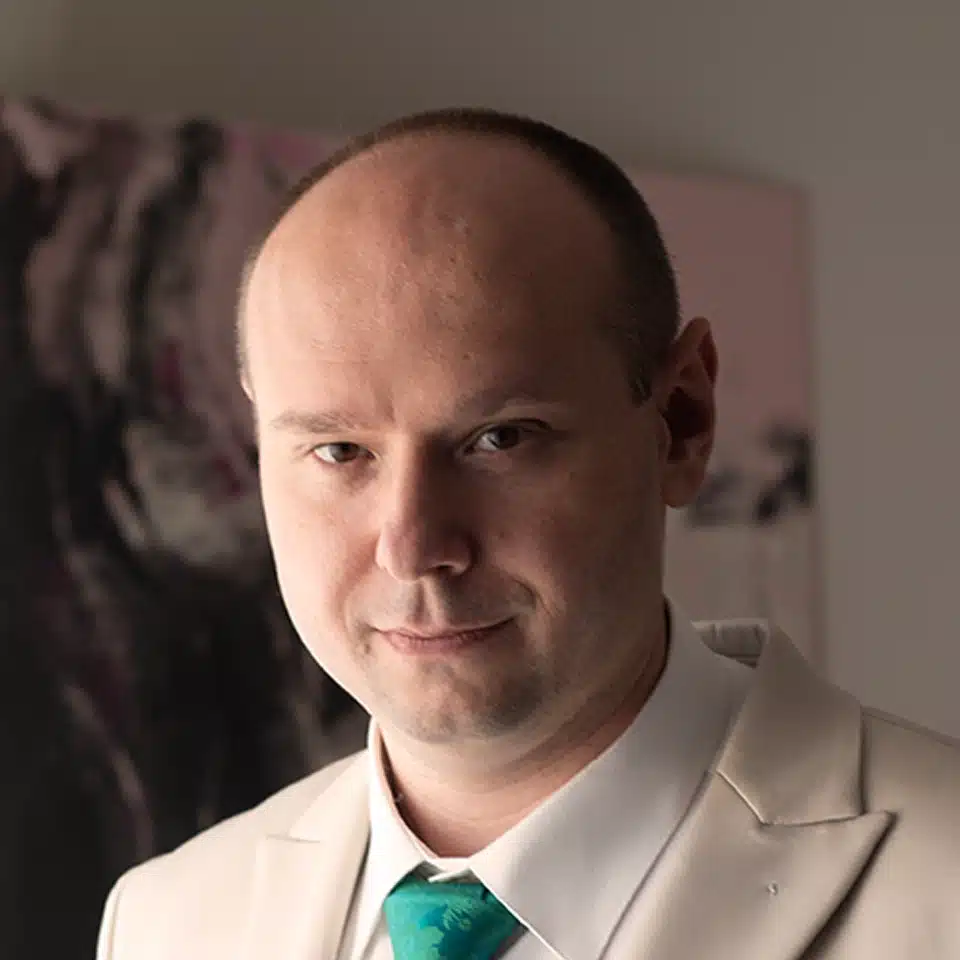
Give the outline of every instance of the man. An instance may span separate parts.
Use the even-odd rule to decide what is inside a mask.
[[[960,756],[955,745],[870,712],[813,675],[785,638],[756,623],[694,627],[661,596],[664,512],[691,502],[703,479],[714,433],[715,346],[705,319],[679,324],[674,279],[654,221],[624,175],[594,149],[531,121],[473,110],[404,119],[352,144],[302,186],[251,261],[240,313],[241,367],[257,422],[263,499],[282,592],[295,626],[319,663],[372,713],[369,749],[318,773],[119,881],[105,909],[100,960],[259,958],[369,960],[421,957],[687,960],[698,956],[744,960],[943,958],[960,956]]]

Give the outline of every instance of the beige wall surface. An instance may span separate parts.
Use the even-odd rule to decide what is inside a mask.
[[[156,112],[205,111],[221,116],[340,130],[358,129],[397,113],[449,103],[479,103],[532,113],[595,141],[627,165],[752,176],[797,185],[809,197],[813,240],[815,401],[818,421],[826,645],[831,676],[882,707],[960,735],[960,649],[957,645],[960,433],[955,425],[960,326],[955,299],[960,262],[960,57],[960,5],[953,0],[814,0],[800,5],[741,0],[664,3],[502,0],[480,3],[301,0],[0,0],[0,89],[17,94],[39,93],[106,108]]]

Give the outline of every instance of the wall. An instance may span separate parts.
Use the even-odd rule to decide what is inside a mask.
[[[807,190],[812,204],[820,493],[824,523],[825,613],[831,675],[877,704],[960,735],[960,701],[954,696],[960,656],[957,642],[960,434],[955,425],[954,375],[960,344],[956,291],[960,254],[960,114],[955,97],[960,84],[960,5],[951,0],[872,0],[818,0],[792,5],[746,0],[659,3],[500,2],[451,4],[440,0],[322,3],[317,0],[173,0],[152,4],[115,0],[0,0],[0,86],[14,93],[41,93],[111,108],[211,111],[223,116],[355,130],[400,112],[448,103],[481,103],[538,114],[606,147],[622,162],[753,175],[793,183]]]

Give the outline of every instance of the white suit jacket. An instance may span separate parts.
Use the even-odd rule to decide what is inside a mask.
[[[960,744],[862,708],[854,698],[819,679],[785,637],[756,622],[698,625],[703,639],[716,651],[756,666],[750,692],[702,794],[642,887],[606,960],[801,960],[957,960],[960,956]],[[368,839],[366,763],[356,754],[293,785],[256,808],[207,831],[170,854],[137,867],[119,881],[106,904],[97,960],[334,960]]]

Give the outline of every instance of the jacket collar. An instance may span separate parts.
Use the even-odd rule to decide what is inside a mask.
[[[361,867],[369,835],[369,823],[366,814],[366,771],[362,754],[341,762],[341,769],[285,833],[263,836],[258,849],[249,917],[237,960],[261,960],[278,956],[288,960],[333,960],[337,955],[354,888]]]
[[[798,960],[850,892],[894,820],[887,812],[865,812],[862,790],[862,712],[854,698],[819,679],[784,635],[757,621],[697,625],[710,648],[757,666],[749,695],[702,796],[661,861],[626,920],[623,941],[630,944],[629,956],[676,960],[701,954],[706,946],[714,960]]]

